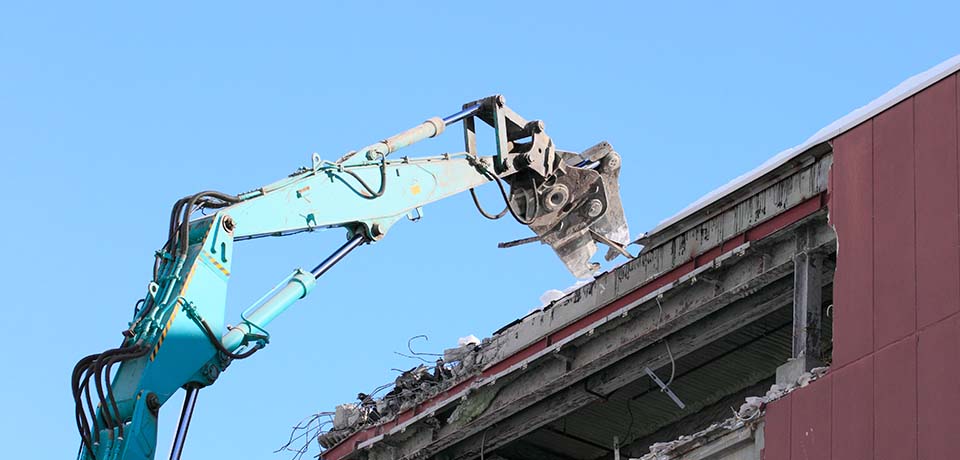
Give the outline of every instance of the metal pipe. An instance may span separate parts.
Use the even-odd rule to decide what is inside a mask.
[[[311,272],[316,280],[325,273],[354,249],[360,245],[365,241],[365,237],[361,233],[357,233],[354,237],[336,251],[312,270]]]
[[[471,106],[465,108],[459,112],[448,116],[442,119],[443,123],[447,126],[451,125],[477,113],[483,105],[478,103]]]
[[[192,418],[192,414],[195,407],[199,388],[193,387],[187,387],[180,417],[176,433],[171,447],[170,460],[180,460],[188,429]]]

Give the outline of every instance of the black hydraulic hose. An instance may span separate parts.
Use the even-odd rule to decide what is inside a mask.
[[[81,375],[88,368],[90,364],[99,354],[92,354],[83,358],[75,365],[71,379],[71,388],[75,404],[75,412],[78,430],[83,444],[91,453],[93,449],[93,445],[90,432],[90,425],[85,414],[81,397],[80,382]]]
[[[179,256],[185,256],[189,245],[189,228],[190,214],[193,212],[197,202],[200,198],[207,197],[211,197],[230,204],[236,203],[240,201],[238,197],[225,194],[221,192],[213,191],[204,191],[191,196],[186,206],[183,210],[182,219],[180,226],[177,244],[177,251]]]
[[[116,363],[143,356],[149,351],[149,347],[137,345],[113,349],[100,353],[89,355],[80,360],[75,366],[71,378],[71,384],[75,405],[75,412],[78,430],[83,444],[93,457],[93,439],[100,440],[100,420],[107,429],[118,428],[120,436],[123,436],[123,422],[120,416],[119,408],[114,395],[110,378],[112,367]],[[101,415],[97,417],[96,408],[90,395],[90,378],[94,380],[100,402]],[[86,399],[86,409],[82,402]],[[105,380],[105,392],[103,380]]]
[[[102,371],[105,361],[115,355],[124,352],[119,348],[114,348],[106,351],[102,353],[93,361],[92,366],[93,370],[92,373],[97,392],[97,396],[100,402],[101,414],[106,429],[111,430],[116,426],[110,412],[110,408],[107,403],[106,394],[104,390]]]
[[[170,252],[174,243],[174,237],[178,228],[179,221],[178,218],[182,210],[183,205],[188,201],[190,197],[185,197],[176,201],[172,208],[168,228],[168,238],[161,251],[157,253],[154,266],[154,281],[157,281],[159,267],[162,260],[162,253]]]
[[[535,208],[534,217],[528,221],[521,218],[513,208],[511,204],[507,193],[501,179],[498,175],[492,173],[474,156],[468,155],[466,158],[469,163],[474,166],[487,178],[496,182],[506,206],[506,210],[513,216],[516,221],[524,225],[529,225],[533,223],[539,208],[538,197],[536,193],[536,183],[532,179],[533,185],[531,189],[534,193],[534,202]],[[474,194],[474,201],[479,210],[479,203]],[[489,218],[487,213],[481,209],[481,212],[484,216]],[[470,193],[473,193],[472,188]]]
[[[532,218],[528,221],[521,218],[513,208],[510,203],[509,198],[500,178],[498,176],[494,176],[497,185],[505,202],[507,209],[517,222],[528,226],[534,222],[539,207],[538,198],[536,195],[536,186],[534,182],[534,188],[533,188],[535,196],[534,202],[535,206],[534,218]]]
[[[508,212],[508,208],[506,207],[499,213],[495,215],[490,214],[485,211],[482,207],[480,203],[477,195],[474,188],[469,189],[469,190],[474,203],[476,208],[482,216],[488,219],[493,220],[497,220],[501,218]]]
[[[139,345],[123,348],[129,352],[114,355],[108,358],[104,366],[104,379],[106,380],[107,398],[116,416],[116,420],[119,434],[122,437],[124,433],[123,421],[121,417],[118,405],[113,392],[111,377],[112,366],[117,363],[121,363],[128,360],[138,358],[146,355],[150,348]]]
[[[84,369],[80,379],[80,383],[78,387],[78,391],[86,402],[86,409],[84,410],[81,403],[81,410],[85,412],[85,414],[90,416],[90,424],[88,425],[91,430],[91,437],[99,443],[100,429],[100,424],[96,416],[94,404],[90,395],[89,384],[92,368],[92,360],[91,363]]]
[[[226,349],[207,322],[202,318],[197,317],[198,322],[202,330],[216,350],[222,353],[230,359],[241,360],[250,357],[257,351],[263,347],[262,344],[258,344],[249,350],[239,354],[233,353]]]
[[[381,181],[379,190],[375,191],[357,174],[349,169],[344,168],[342,171],[350,175],[359,182],[362,187],[370,194],[369,196],[361,194],[364,198],[373,199],[380,197],[384,194],[387,180],[387,165],[385,157],[381,153],[380,157],[381,161],[380,168]]]

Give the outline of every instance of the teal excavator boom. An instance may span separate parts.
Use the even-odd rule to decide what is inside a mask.
[[[71,381],[81,442],[79,460],[111,460],[152,459],[156,454],[157,412],[180,387],[187,391],[169,458],[179,459],[199,389],[213,384],[231,362],[251,356],[269,342],[266,325],[313,289],[318,278],[355,248],[380,240],[403,217],[418,219],[423,205],[469,190],[480,212],[493,220],[509,213],[519,222],[532,228],[538,241],[550,245],[576,277],[588,277],[599,267],[591,261],[599,241],[612,248],[607,257],[624,254],[629,235],[618,193],[619,156],[605,141],[580,154],[556,150],[541,121],[526,121],[505,105],[501,95],[464,104],[462,110],[445,118],[432,118],[409,130],[347,154],[336,161],[324,161],[314,153],[311,165],[267,186],[237,196],[208,190],[182,198],[173,205],[167,241],[156,254],[152,279],[137,306],[119,347],[87,356],[77,363]],[[313,270],[298,269],[244,312],[236,326],[225,326],[225,304],[235,242],[270,236],[280,236],[332,227],[346,228],[347,242]],[[462,122],[466,151],[425,158],[390,157],[391,153],[416,142],[441,135],[449,125]],[[499,214],[489,214],[481,209],[473,188],[489,182],[496,182],[506,206]],[[476,119],[494,128],[496,153],[485,157],[476,150]]]

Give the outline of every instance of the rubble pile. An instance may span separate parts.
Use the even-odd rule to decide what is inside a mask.
[[[399,414],[425,401],[479,371],[483,360],[480,351],[490,340],[486,339],[482,343],[473,336],[460,340],[458,347],[444,350],[442,357],[438,358],[433,366],[422,364],[401,373],[392,384],[380,388],[393,388],[379,399],[374,396],[377,390],[370,394],[358,393],[356,402],[342,404],[336,407],[332,428],[318,435],[318,442],[323,449],[327,449],[335,445],[353,433],[361,429],[391,420]]]

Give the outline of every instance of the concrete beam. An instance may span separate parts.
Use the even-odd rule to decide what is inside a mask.
[[[822,355],[821,345],[822,325],[822,286],[823,258],[820,252],[811,247],[811,241],[813,237],[809,234],[816,231],[809,226],[803,226],[796,231],[797,251],[794,261],[793,342],[793,357],[805,361],[805,371],[821,365],[820,359]]]

